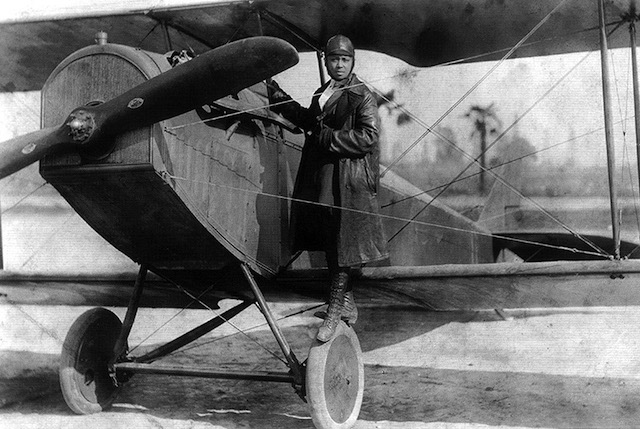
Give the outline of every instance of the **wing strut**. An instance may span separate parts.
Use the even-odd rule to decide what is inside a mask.
[[[634,101],[635,130],[636,138],[637,164],[639,182],[640,180],[640,91],[638,77],[637,49],[636,26],[637,17],[635,8],[632,8],[629,15],[630,45],[632,60],[633,91]]]
[[[320,85],[324,85],[326,83],[326,79],[322,62],[323,53],[318,41],[301,29],[280,16],[271,12],[266,9],[259,9],[257,12],[261,18],[264,18],[271,23],[281,29],[289,33],[300,40],[314,51],[316,52],[319,70]]]
[[[603,100],[604,112],[605,137],[607,152],[608,173],[610,196],[610,200],[612,227],[614,244],[614,255],[615,259],[620,259],[620,243],[619,220],[617,201],[617,188],[614,175],[615,163],[615,158],[614,141],[612,125],[611,88],[609,64],[609,55],[605,23],[604,0],[597,0],[598,4],[600,35],[601,63],[602,73]]]

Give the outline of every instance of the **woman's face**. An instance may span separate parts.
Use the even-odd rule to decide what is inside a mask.
[[[351,72],[353,67],[353,57],[346,55],[337,55],[333,54],[326,57],[326,66],[329,74],[334,80],[339,81],[343,80],[347,78]]]

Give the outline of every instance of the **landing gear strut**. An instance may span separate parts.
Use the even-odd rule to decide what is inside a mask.
[[[242,264],[242,271],[255,297],[255,301],[251,300],[243,301],[227,311],[164,345],[141,356],[128,356],[128,338],[137,312],[147,270],[145,266],[141,267],[123,324],[116,315],[103,308],[95,308],[84,313],[75,321],[66,337],[61,357],[60,380],[63,395],[71,410],[79,414],[89,414],[108,409],[115,399],[123,383],[134,373],[158,374],[226,379],[240,379],[289,383],[303,400],[308,403],[313,422],[318,429],[346,429],[355,425],[362,402],[364,386],[364,374],[361,348],[355,332],[341,321],[333,338],[325,343],[315,342],[311,347],[307,361],[300,364],[283,335],[247,265]],[[217,371],[206,368],[179,367],[153,364],[151,363],[194,341],[221,325],[254,303],[258,306],[270,327],[285,357],[289,372],[259,372]]]

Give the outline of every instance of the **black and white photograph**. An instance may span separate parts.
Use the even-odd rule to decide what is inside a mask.
[[[640,83],[637,54],[640,1],[622,0],[35,0],[3,4],[0,14],[0,427],[63,429],[412,429],[635,428],[640,424]]]

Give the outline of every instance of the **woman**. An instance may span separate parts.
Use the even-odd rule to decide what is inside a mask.
[[[293,235],[293,250],[321,250],[325,252],[331,279],[329,306],[317,336],[318,341],[326,342],[331,339],[341,318],[355,324],[357,313],[349,280],[350,268],[389,257],[380,217],[377,198],[379,159],[379,137],[377,105],[371,91],[354,75],[355,53],[352,42],[344,35],[337,35],[328,40],[325,50],[325,65],[331,80],[315,92],[309,109],[297,104],[272,81],[270,85],[272,101],[279,104],[272,108],[305,130],[306,138],[294,189],[291,218]]]

